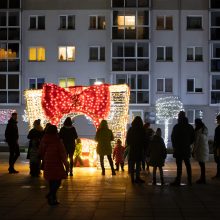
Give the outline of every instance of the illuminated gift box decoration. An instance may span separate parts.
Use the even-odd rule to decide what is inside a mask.
[[[26,101],[26,111],[29,128],[32,128],[34,120],[41,119],[41,123],[45,126],[49,122],[56,125],[60,128],[62,125],[65,118],[69,116],[73,118],[78,115],[85,115],[88,119],[89,117],[97,129],[102,119],[107,119],[109,127],[113,132],[115,139],[120,138],[124,144],[128,119],[129,94],[130,95],[129,87],[125,84],[119,85],[111,85],[105,84],[89,86],[90,87],[78,86],[70,87],[66,88],[62,88],[54,84],[44,84],[43,89],[41,90],[26,90],[24,94]]]

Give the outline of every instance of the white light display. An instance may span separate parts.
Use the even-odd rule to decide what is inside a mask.
[[[17,111],[13,109],[0,109],[0,124],[7,124],[9,119],[10,119],[12,113]]]
[[[172,96],[168,96],[170,97],[159,98],[156,102],[156,117],[160,120],[164,120],[165,125],[165,129],[164,140],[167,147],[168,139],[168,128],[169,120],[178,117],[178,113],[183,110],[183,106],[182,102],[177,98],[179,97]]]

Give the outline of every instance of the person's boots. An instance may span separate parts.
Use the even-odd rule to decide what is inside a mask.
[[[124,173],[124,163],[122,163],[121,165],[121,169]]]
[[[156,175],[155,177],[154,175],[152,184],[155,185],[156,185]]]
[[[70,176],[73,176],[73,169],[70,169]]]
[[[116,164],[116,168],[115,171],[119,171],[119,164]]]
[[[102,174],[104,177],[105,173],[105,168],[102,168]]]

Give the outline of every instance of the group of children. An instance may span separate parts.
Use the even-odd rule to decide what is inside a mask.
[[[160,172],[161,185],[163,185],[164,184],[163,169],[162,167],[164,166],[165,160],[167,156],[166,146],[162,137],[162,133],[160,128],[157,128],[156,132],[154,133],[148,141],[148,146],[146,146],[146,153],[143,152],[143,159],[142,163],[147,163],[147,166],[152,166],[153,168],[153,179],[152,184],[156,186],[156,171],[158,167]],[[117,171],[119,171],[119,165],[121,166],[121,170],[124,171],[124,162],[126,158],[129,154],[129,146],[123,147],[120,139],[118,139],[114,148],[113,153],[113,160],[115,160],[116,170]],[[129,171],[129,157],[128,159],[128,173]]]

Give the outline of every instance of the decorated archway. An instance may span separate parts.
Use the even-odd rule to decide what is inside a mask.
[[[108,121],[109,127],[113,132],[115,139],[120,138],[124,144],[126,135],[126,131],[128,119],[129,95],[129,88],[126,84],[120,85],[110,85],[106,84],[89,86],[90,87],[80,86],[62,88],[54,84],[45,84],[42,90],[26,90],[24,94],[26,101],[26,111],[29,128],[32,127],[34,120],[41,119],[42,124],[46,125],[47,121],[60,127],[64,118],[68,116],[74,116],[82,114],[90,118],[97,129],[102,119],[106,119]]]

